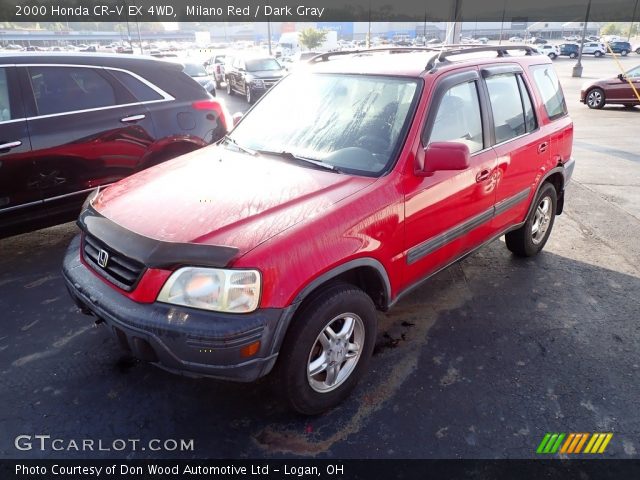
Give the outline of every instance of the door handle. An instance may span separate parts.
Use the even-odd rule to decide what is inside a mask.
[[[491,171],[488,169],[484,169],[476,175],[476,182],[481,182],[486,180],[490,178],[491,174]]]
[[[139,115],[134,115],[122,118],[120,121],[124,123],[135,122],[136,122],[145,118],[145,115],[143,114],[137,114]]]
[[[14,142],[3,143],[5,144],[0,144],[0,151],[3,150],[10,150],[10,149],[18,147],[22,145],[22,142],[20,141],[12,141]]]
[[[546,142],[542,142],[538,147],[538,153],[542,153],[546,152],[548,147],[548,143]]]

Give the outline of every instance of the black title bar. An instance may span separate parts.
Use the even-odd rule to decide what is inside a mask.
[[[123,22],[128,21],[161,22],[263,22],[267,21],[290,22],[400,21],[429,22],[458,20],[468,22],[505,21],[525,22],[530,21],[583,22],[589,0],[366,0],[264,0],[59,0],[0,0],[0,22]],[[613,21],[630,22],[636,0],[591,0],[590,21],[598,22]]]

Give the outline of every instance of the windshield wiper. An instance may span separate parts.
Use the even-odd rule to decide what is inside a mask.
[[[235,147],[243,152],[253,156],[255,156],[259,153],[256,151],[240,145],[232,138],[228,135],[226,135],[222,138],[222,142],[226,142],[231,144]]]
[[[281,152],[274,151],[262,150],[258,150],[257,153],[268,155],[276,156],[289,161],[295,161],[301,163],[309,164],[319,168],[335,172],[336,173],[342,173],[338,168],[330,164],[324,162],[320,160],[311,159],[296,155],[290,152],[286,151],[279,151]]]

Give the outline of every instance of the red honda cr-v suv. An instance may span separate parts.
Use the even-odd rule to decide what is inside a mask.
[[[565,188],[575,164],[571,157],[573,128],[551,60],[528,47],[483,47],[436,50],[405,49],[325,54],[283,79],[255,105],[223,141],[142,172],[100,191],[88,201],[78,221],[82,233],[71,243],[64,261],[64,278],[79,307],[104,322],[128,351],[163,368],[192,375],[251,381],[275,369],[281,390],[294,410],[315,415],[334,406],[346,397],[366,371],[376,336],[376,309],[387,310],[417,283],[505,233],[507,247],[518,256],[532,256],[542,249],[563,206]]]

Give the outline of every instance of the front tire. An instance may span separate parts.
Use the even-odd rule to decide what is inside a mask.
[[[623,56],[627,56],[628,52],[627,50],[623,50],[619,53]]]
[[[349,395],[366,371],[375,343],[377,321],[375,307],[370,297],[360,289],[350,284],[340,283],[334,285],[317,296],[297,313],[293,320],[278,358],[277,372],[279,389],[292,409],[304,415],[316,415],[332,409],[339,404]]]
[[[549,57],[553,60],[555,60],[557,56],[556,55],[555,53],[551,53],[550,55],[549,53]]]
[[[226,80],[226,87],[227,93],[230,97],[231,96],[233,95],[233,91],[230,80],[228,77]]]
[[[597,50],[594,54],[595,57],[601,57],[603,55],[602,52],[598,51]]]
[[[248,86],[246,86],[246,90],[245,94],[247,103],[250,105],[253,103],[253,97],[251,92],[251,88]]]
[[[550,235],[554,223],[557,204],[557,193],[555,187],[549,183],[544,183],[534,201],[534,206],[523,226],[506,234],[505,239],[507,247],[511,252],[520,257],[530,257],[535,255],[543,249]]]
[[[569,57],[572,59],[578,58],[576,57],[578,56],[577,53],[570,53]]]
[[[601,109],[604,107],[606,99],[605,100],[605,95],[603,90],[599,88],[594,88],[588,92],[586,98],[586,103],[589,108],[594,109]]]

